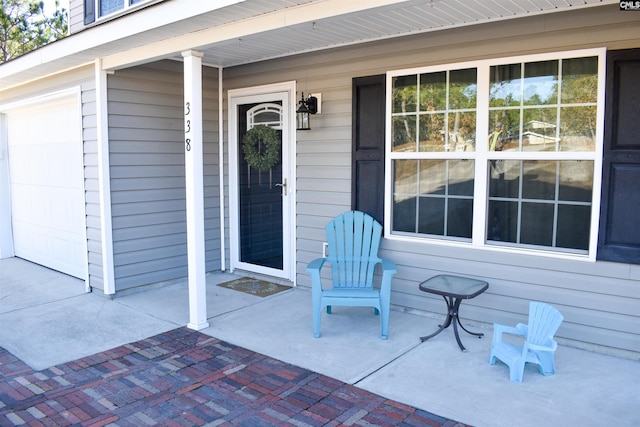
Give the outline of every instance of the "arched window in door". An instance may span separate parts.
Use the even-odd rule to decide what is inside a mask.
[[[247,130],[251,129],[257,125],[265,125],[281,131],[283,124],[282,106],[274,103],[263,103],[255,106],[248,110],[246,114],[247,116]]]

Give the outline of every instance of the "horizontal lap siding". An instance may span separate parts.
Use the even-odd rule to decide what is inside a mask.
[[[102,251],[102,237],[101,233],[102,227],[100,216],[100,194],[98,146],[97,139],[96,93],[95,82],[92,81],[82,86],[81,96],[82,102],[82,120],[84,151],[85,195],[85,203],[87,226],[87,239],[89,284],[92,288],[104,289],[104,280]]]
[[[245,87],[297,79],[298,92],[322,94],[322,114],[311,117],[311,132],[297,132],[297,284],[310,287],[310,278],[305,269],[308,262],[321,255],[325,225],[331,217],[351,208],[351,78],[384,73],[391,70],[488,58],[596,47],[621,48],[640,47],[640,14],[620,13],[616,4],[571,12],[464,28],[303,55],[225,70],[225,88]],[[418,283],[436,274],[447,273],[483,278],[491,284],[486,294],[463,303],[461,313],[463,319],[488,323],[497,322],[511,324],[526,321],[529,300],[542,300],[557,306],[566,318],[557,335],[588,347],[595,345],[640,352],[640,266],[599,262],[583,262],[515,254],[506,254],[477,249],[448,247],[421,242],[405,242],[384,239],[380,254],[395,261],[399,267],[393,283],[392,303],[399,306],[445,315],[445,306],[441,297],[418,291]]]
[[[218,136],[219,128],[219,115],[218,101],[219,97],[218,86],[218,70],[210,67],[203,67],[203,127],[204,149],[204,199],[206,271],[216,271],[221,269],[220,214],[220,179],[219,156],[219,140]]]
[[[68,6],[68,14],[69,20],[68,27],[69,25],[70,34],[73,34],[81,30],[84,26],[84,0],[70,0]]]
[[[116,72],[108,78],[110,162],[115,278],[117,291],[133,287],[185,277],[187,273],[186,209],[182,63],[173,62],[159,62]],[[217,99],[217,80],[211,83],[211,70],[206,70],[203,88],[205,93],[204,109],[205,167],[205,235],[207,270],[219,269],[219,214],[215,209],[218,205],[217,136],[217,113],[212,100]]]

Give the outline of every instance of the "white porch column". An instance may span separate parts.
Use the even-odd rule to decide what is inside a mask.
[[[10,191],[8,153],[8,125],[6,115],[0,112],[0,259],[15,257],[11,217],[11,202]]]
[[[96,114],[97,120],[96,124],[97,132],[99,186],[102,257],[103,291],[105,295],[115,295],[115,279],[113,243],[113,231],[111,201],[110,170],[108,126],[107,72],[102,69],[101,59],[96,59],[94,66],[96,93]],[[87,291],[91,290],[87,278]]]
[[[200,330],[208,327],[206,304],[206,287],[204,205],[203,152],[202,97],[202,52],[190,51],[181,52],[184,59],[184,122],[185,138],[184,142],[185,152],[186,202],[187,233],[189,306],[190,318],[188,327],[195,330]]]

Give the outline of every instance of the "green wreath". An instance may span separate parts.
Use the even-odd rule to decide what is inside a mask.
[[[258,125],[247,131],[243,139],[242,146],[246,162],[252,167],[262,170],[266,170],[271,168],[278,162],[279,158],[280,141],[276,130],[266,125]],[[260,140],[265,147],[264,151],[260,154]]]

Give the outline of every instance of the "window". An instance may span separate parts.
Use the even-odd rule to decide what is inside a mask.
[[[99,13],[99,18],[106,16],[130,7],[136,4],[144,2],[148,0],[84,0],[84,23],[87,25],[95,21],[95,7],[97,2],[97,9]]]
[[[470,239],[472,230],[474,160],[471,154],[475,149],[477,87],[476,68],[459,70],[428,72],[411,75],[403,75],[392,78],[392,106],[391,129],[393,175],[393,228],[394,232],[418,235],[431,235]],[[441,155],[451,151],[470,154],[449,159]]]
[[[389,237],[459,242],[482,247],[493,247],[586,255],[594,260],[599,202],[593,195],[599,193],[601,164],[603,93],[603,50],[585,51],[469,63],[458,66],[422,68],[388,73],[388,192],[386,207],[391,216],[386,228]]]
[[[100,8],[100,17],[110,14],[142,2],[146,0],[99,0]]]

